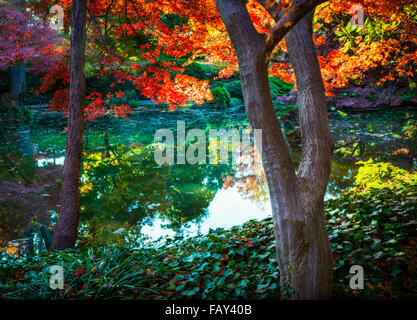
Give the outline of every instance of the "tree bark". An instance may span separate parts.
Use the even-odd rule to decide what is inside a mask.
[[[18,65],[10,67],[10,93],[12,97],[15,101],[19,102],[19,98],[20,94],[25,92],[26,90],[26,73],[25,66],[23,65]]]
[[[86,31],[86,4],[87,0],[73,0],[72,17],[71,49],[70,68],[70,82],[69,105],[68,132],[66,145],[66,149],[61,196],[60,211],[55,231],[52,248],[58,250],[74,247],[77,238],[80,207],[79,178],[83,145],[84,102],[85,98],[85,77],[84,73],[85,59]]]
[[[19,94],[26,92],[26,71],[24,65],[18,62],[17,65],[10,67],[10,93],[12,97],[15,101],[19,103]],[[25,11],[25,0],[12,0],[8,3],[14,10],[21,11]]]
[[[324,87],[316,54],[313,46],[311,29],[312,13],[308,15],[300,21],[287,37],[291,58],[296,74],[299,93],[300,120],[303,143],[302,152],[302,159],[298,172],[296,173],[274,109],[270,92],[267,68],[271,47],[268,43],[268,37],[256,31],[248,13],[243,0],[216,0],[217,7],[231,39],[237,55],[246,111],[252,128],[262,129],[263,147],[262,159],[268,183],[272,207],[277,254],[279,265],[282,298],[301,299],[327,299],[331,297],[332,268],[331,250],[325,225],[323,210],[324,196],[329,176],[332,147],[325,104]]]
[[[297,172],[298,180],[300,209],[303,214],[303,235],[306,252],[300,261],[294,262],[302,272],[295,270],[281,273],[281,278],[287,279],[288,283],[302,289],[294,293],[295,298],[331,298],[332,270],[332,255],[324,218],[324,198],[331,169],[331,158],[333,150],[333,143],[330,133],[326,105],[325,90],[319,64],[312,37],[312,27],[313,11],[298,22],[285,38],[291,63],[295,73],[298,93],[297,104],[299,108],[299,112],[302,148],[302,158]],[[291,260],[283,257],[283,260]]]

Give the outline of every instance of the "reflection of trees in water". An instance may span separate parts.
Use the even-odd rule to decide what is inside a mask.
[[[244,197],[266,204],[269,198],[265,179],[259,171],[255,173],[243,165],[236,167],[236,174],[226,165],[175,165],[171,167],[158,167],[155,163],[151,149],[146,149],[146,144],[151,143],[156,130],[162,128],[176,129],[177,120],[185,120],[187,130],[194,128],[208,129],[247,128],[247,119],[243,111],[236,112],[205,109],[197,107],[170,112],[163,112],[153,109],[133,114],[131,121],[109,118],[99,120],[88,124],[88,147],[85,164],[95,165],[85,171],[82,183],[84,190],[82,197],[83,204],[82,221],[97,232],[107,236],[119,228],[126,228],[137,223],[143,224],[157,214],[166,219],[170,228],[178,229],[188,222],[199,222],[207,213],[207,208],[217,190],[223,186],[223,176],[225,186],[235,185]],[[330,123],[333,135],[337,142],[328,192],[334,195],[353,186],[356,169],[355,161],[372,158],[376,161],[388,161],[399,167],[409,169],[413,167],[412,159],[417,157],[415,140],[416,112],[395,111],[358,115],[353,115],[334,112],[330,113]],[[34,170],[31,141],[37,144],[42,157],[62,155],[65,145],[65,135],[62,131],[66,125],[65,117],[49,114],[37,118],[31,125],[1,125],[0,130],[0,150],[10,161],[0,154],[0,172],[3,182],[16,179],[25,184],[22,174],[32,183]],[[22,203],[14,209],[9,206],[7,210],[10,220],[4,220],[3,227],[13,228],[14,221],[24,221],[19,214],[32,211],[38,215],[51,202],[50,208],[54,208],[50,199],[59,197],[59,186],[55,184],[56,173],[51,172],[50,176],[41,178],[42,182],[28,185],[27,192],[16,194]],[[295,112],[282,117],[282,129],[291,147],[291,155],[295,164],[299,163],[301,137],[298,131],[298,122]],[[108,142],[103,144],[103,130],[108,131]],[[41,191],[46,180],[51,187]],[[51,197],[40,197],[47,192]],[[95,160],[92,154],[100,154]],[[34,175],[38,176],[39,167]]]
[[[109,234],[118,228],[126,228],[136,225],[142,225],[157,215],[169,223],[168,227],[178,231],[184,224],[192,222],[197,223],[207,214],[207,208],[214,197],[218,189],[222,187],[222,177],[232,170],[227,165],[211,165],[207,164],[160,166],[154,160],[154,148],[150,145],[136,144],[113,146],[107,145],[104,149],[85,153],[81,178],[81,200],[82,206],[81,221],[88,223],[90,231]]]
[[[12,128],[12,130],[0,131],[0,166],[2,167],[2,176],[10,175],[13,178],[17,177],[22,179],[26,184],[30,184],[35,171],[35,165],[31,140],[30,128],[24,125],[25,126],[17,126]],[[3,171],[7,171],[8,173],[4,172]]]
[[[37,169],[33,150],[30,127],[26,125],[17,125],[13,124],[9,126],[3,126],[0,131],[0,175],[1,179],[0,192],[0,243],[23,237],[27,240],[31,239],[30,231],[36,223],[46,230],[49,220],[48,210],[56,209],[57,200],[59,196],[59,192],[57,188],[56,178],[60,178],[60,170],[54,170],[57,168],[47,168]]]
[[[253,147],[249,154],[241,155],[236,162],[236,167],[234,175],[230,175],[224,179],[224,188],[229,188],[236,187],[238,191],[242,196],[242,197],[256,202],[261,205],[265,204],[269,199],[268,186],[267,186],[265,174],[262,167],[260,154]]]
[[[407,169],[415,167],[413,161],[416,137],[409,138],[405,135],[413,126],[410,119],[414,119],[414,125],[417,124],[415,113],[405,112],[368,114],[356,115],[333,112],[330,123],[333,135],[336,141],[332,165],[332,171],[327,190],[328,196],[338,196],[343,192],[353,187],[358,167],[355,163],[360,160],[366,160],[370,158],[389,162],[396,166]],[[230,187],[237,186],[239,191],[244,197],[260,202],[269,200],[264,174],[262,170],[256,174],[252,174],[252,169],[242,165],[237,167],[237,174],[226,179],[225,186]],[[281,128],[290,147],[291,157],[296,167],[299,162],[301,151],[299,146],[301,137],[298,128],[297,115],[289,114],[281,118]]]

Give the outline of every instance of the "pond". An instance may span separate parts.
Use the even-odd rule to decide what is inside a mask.
[[[226,228],[241,224],[251,219],[261,219],[271,215],[267,184],[261,169],[242,164],[190,164],[158,165],[154,158],[154,134],[159,129],[177,130],[177,121],[184,121],[187,130],[194,128],[205,130],[236,128],[241,131],[249,127],[247,118],[242,107],[225,110],[216,110],[205,107],[192,106],[171,111],[159,107],[141,106],[127,120],[107,117],[85,124],[83,167],[81,178],[81,241],[91,244],[116,241],[122,238],[137,236],[156,239],[161,236],[186,237],[208,232],[209,229]],[[62,166],[64,161],[66,132],[66,118],[59,114],[50,112],[44,113],[36,112],[31,124],[0,123],[1,143],[0,173],[1,177],[0,208],[0,244],[11,240],[25,237],[34,226],[53,226],[57,217]],[[405,136],[407,126],[417,121],[417,113],[412,111],[382,111],[365,114],[348,114],[335,110],[329,110],[331,130],[336,142],[331,175],[326,198],[336,197],[354,186],[354,179],[358,167],[355,163],[360,160],[388,161],[399,167],[409,170],[416,167],[416,160],[409,151],[415,149],[415,142]],[[300,156],[300,139],[295,108],[281,106],[277,108],[294,163],[298,163]]]

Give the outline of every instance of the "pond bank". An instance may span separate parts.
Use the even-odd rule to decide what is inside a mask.
[[[87,248],[45,253],[30,260],[9,257],[1,260],[0,275],[0,294],[1,298],[24,299],[101,299],[105,298],[122,299],[175,299],[182,298],[205,299],[264,299],[279,298],[279,273],[275,256],[275,249],[271,218],[260,221],[253,220],[228,230],[218,228],[205,235],[194,237],[187,240],[172,240],[164,244],[133,241],[104,247]],[[417,184],[413,184],[373,190],[360,194],[352,194],[326,202],[326,214],[329,236],[334,256],[333,299],[417,299]],[[65,273],[65,286],[63,290],[50,290],[49,285],[49,269],[51,265],[62,265]],[[365,290],[353,290],[349,289],[350,267],[357,264],[364,268]]]

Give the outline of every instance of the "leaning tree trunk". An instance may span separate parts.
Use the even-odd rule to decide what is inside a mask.
[[[85,59],[86,29],[86,4],[87,0],[73,0],[72,17],[71,49],[70,68],[70,82],[69,105],[68,132],[66,146],[66,150],[61,194],[60,211],[57,225],[55,231],[52,248],[58,250],[74,247],[77,237],[80,207],[79,177],[83,144],[84,103],[85,95],[85,77],[84,73]]]
[[[262,129],[263,151],[262,157],[264,169],[268,182],[272,207],[277,254],[280,272],[281,293],[283,298],[300,299],[329,299],[331,295],[332,269],[332,256],[323,214],[323,200],[329,176],[332,147],[325,104],[324,87],[312,40],[311,24],[312,13],[300,21],[287,37],[289,52],[295,70],[299,95],[299,109],[301,129],[303,142],[301,163],[297,175],[294,169],[287,146],[284,140],[271,98],[267,69],[270,52],[268,48],[268,37],[257,32],[242,0],[217,0],[217,6],[232,42],[237,55],[246,111],[252,128]]]

